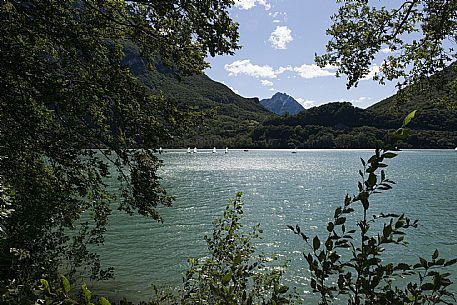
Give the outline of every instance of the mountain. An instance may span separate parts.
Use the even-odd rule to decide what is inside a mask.
[[[263,106],[272,112],[281,115],[287,113],[290,115],[294,115],[304,110],[304,107],[300,104],[292,97],[284,93],[280,93],[278,92],[269,99],[262,99],[260,102]]]
[[[187,147],[191,146],[206,147],[221,147],[230,146],[246,147],[251,145],[245,141],[249,139],[246,135],[272,114],[260,104],[258,98],[245,98],[236,94],[225,85],[212,80],[204,74],[188,76],[177,75],[171,68],[166,67],[158,62],[153,65],[148,65],[147,61],[141,58],[138,48],[130,43],[126,43],[124,65],[128,66],[150,90],[163,92],[168,97],[174,100],[180,108],[187,112],[194,112],[197,128],[189,128],[189,132],[183,137],[174,139],[172,143],[165,143],[164,146],[171,147]]]
[[[266,120],[251,133],[253,147],[268,148],[371,148],[387,145],[391,147],[410,148],[455,148],[457,144],[457,108],[449,109],[448,105],[455,106],[457,79],[457,65],[455,64],[431,77],[428,82],[405,88],[409,95],[406,100],[397,95],[392,96],[366,109],[358,108],[347,102],[343,103],[331,103],[305,110],[293,116],[273,117]],[[415,117],[408,126],[411,135],[402,141],[394,137],[389,132],[399,128],[407,114],[414,110],[418,110]]]
[[[293,98],[283,93],[277,93],[270,99],[260,101],[256,98],[245,98],[236,94],[223,84],[213,81],[205,75],[179,76],[172,69],[157,63],[150,65],[140,56],[138,50],[135,46],[127,44],[125,51],[126,56],[124,61],[150,90],[160,92],[174,100],[181,109],[194,114],[196,128],[187,122],[181,124],[190,131],[183,136],[163,145],[165,147],[209,147],[252,148],[369,148],[386,144],[392,147],[409,148],[453,148],[457,146],[457,112],[438,105],[434,101],[455,101],[456,69],[455,64],[432,77],[439,86],[426,86],[410,87],[409,101],[401,104],[397,96],[390,97],[366,109],[357,108],[349,103],[332,103],[304,110]],[[405,116],[414,109],[418,110],[415,118],[408,127],[412,134],[405,140],[400,141],[389,136],[389,131],[400,127]],[[281,114],[288,112],[289,116],[275,116],[261,104],[270,105],[273,112]],[[295,105],[297,110],[289,109],[287,105]]]
[[[420,83],[417,86],[405,88],[409,95],[403,101],[398,95],[394,95],[379,102],[366,109],[379,118],[394,118],[394,124],[400,124],[405,116],[413,110],[417,110],[416,117],[411,123],[410,128],[420,130],[453,131],[457,131],[457,114],[456,110],[457,92],[457,64],[455,63],[431,77],[427,82]],[[455,109],[449,109],[450,106]]]

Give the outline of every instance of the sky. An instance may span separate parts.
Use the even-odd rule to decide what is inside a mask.
[[[211,78],[228,86],[235,92],[244,97],[269,98],[277,92],[287,93],[307,108],[337,101],[347,101],[360,108],[365,108],[396,93],[395,83],[389,83],[383,86],[368,77],[360,82],[357,88],[346,90],[346,81],[345,77],[335,78],[334,69],[321,69],[314,64],[314,54],[324,54],[325,46],[330,37],[326,35],[325,31],[331,24],[330,16],[337,12],[338,6],[335,0],[236,0],[235,6],[231,10],[231,17],[239,23],[240,43],[243,48],[239,50],[232,56],[219,56],[207,59],[211,67],[204,72]],[[381,62],[383,52],[373,63],[373,72]]]

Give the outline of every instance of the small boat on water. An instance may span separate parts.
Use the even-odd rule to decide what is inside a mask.
[[[292,152],[293,154],[297,153],[297,149],[295,147],[294,150]]]
[[[191,153],[191,148],[189,147],[188,146],[187,153]]]
[[[228,147],[226,147],[225,152],[226,155],[228,152]],[[457,148],[456,147],[456,149],[457,149]]]
[[[193,153],[197,153],[197,148],[195,147],[194,146]]]
[[[217,151],[215,146],[212,151],[212,153],[216,153]]]
[[[457,151],[457,147],[456,146],[455,151]]]

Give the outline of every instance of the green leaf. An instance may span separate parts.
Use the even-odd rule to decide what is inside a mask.
[[[375,174],[371,173],[370,172],[369,177],[367,181],[369,187],[372,187],[376,185],[377,180],[377,176]]]
[[[87,305],[91,304],[91,300],[92,296],[91,292],[88,288],[86,284],[83,284],[81,287],[82,291],[82,294],[86,305]]]
[[[403,127],[407,126],[415,116],[417,110],[415,110],[411,112],[405,117],[403,124]]]
[[[227,284],[232,278],[233,275],[231,274],[233,273],[229,273],[227,274],[222,278],[222,282],[223,284]]]
[[[422,285],[421,288],[421,289],[425,291],[428,290],[432,290],[434,289],[434,285],[431,283],[426,283]]]
[[[40,279],[40,283],[41,285],[40,290],[45,291],[49,291],[49,285],[48,281],[44,279]]]
[[[239,265],[241,262],[241,254],[242,253],[238,252],[235,257],[234,262],[235,265]]]
[[[432,257],[432,258],[434,261],[437,257],[438,259],[439,253],[437,249],[436,249],[433,254]]]
[[[328,251],[331,251],[333,248],[333,243],[332,239],[329,238],[325,243],[325,245]]]
[[[345,217],[340,217],[336,219],[335,225],[341,225],[345,223],[346,219]]]
[[[397,156],[398,154],[390,152],[387,152],[383,154],[383,157],[387,159],[389,158],[393,158]]]
[[[318,237],[316,235],[313,240],[313,247],[314,251],[318,250],[320,246],[320,241]]]
[[[332,232],[334,228],[334,224],[331,222],[329,222],[327,226],[327,230],[328,232]]]
[[[62,274],[60,278],[61,281],[61,285],[64,292],[67,293],[70,291],[70,284],[69,280],[64,276]]]
[[[342,209],[343,208],[339,207],[335,210],[334,217],[335,218],[337,218],[340,214],[341,216],[342,210]]]
[[[426,260],[424,258],[420,257],[419,256],[420,263],[422,267],[427,268],[428,264]]]
[[[457,259],[452,259],[448,261],[444,264],[444,266],[448,266],[453,265],[456,263],[457,263]]]
[[[407,129],[403,128],[398,128],[392,135],[393,137],[397,139],[404,139],[408,137],[410,133],[411,132]]]
[[[316,289],[317,283],[315,279],[313,277],[311,280],[311,288]]]
[[[98,302],[97,301],[98,305],[111,305],[111,304],[105,297],[101,297],[99,301]]]
[[[369,206],[368,196],[369,198],[369,196],[367,192],[361,192],[359,195],[359,199],[361,200],[363,207],[366,210],[368,210]]]
[[[286,293],[289,289],[289,287],[287,286],[282,286],[276,291],[281,294]]]

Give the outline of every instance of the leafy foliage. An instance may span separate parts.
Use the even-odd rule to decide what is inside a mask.
[[[450,274],[441,270],[456,263],[457,259],[447,260],[440,258],[438,250],[434,251],[429,260],[419,257],[419,262],[415,264],[405,262],[391,263],[382,258],[391,245],[405,246],[406,242],[404,237],[408,229],[417,227],[417,220],[411,220],[403,214],[384,213],[368,218],[371,196],[391,189],[395,183],[386,177],[385,169],[387,165],[385,161],[397,156],[392,152],[376,149],[376,153],[366,161],[362,159],[363,170],[358,171],[362,179],[358,184],[359,194],[352,196],[346,195],[343,206],[336,208],[332,221],[328,222],[326,238],[316,236],[312,238],[301,231],[299,226],[288,228],[301,237],[311,250],[309,253],[303,252],[311,273],[311,288],[320,295],[320,304],[333,304],[336,298],[347,300],[347,304],[451,304],[455,299],[447,289],[451,283]],[[372,232],[374,228],[379,227],[379,221],[383,221],[381,232]],[[362,217],[354,221],[351,216],[358,217]],[[405,283],[399,287],[394,283]]]
[[[59,284],[58,288],[53,288],[48,281],[44,279],[40,279],[39,284],[37,290],[37,297],[36,304],[55,305],[74,305],[78,304],[85,305],[111,305],[107,298],[101,297],[95,302],[91,291],[88,288],[86,284],[82,285],[79,297],[75,297],[70,294],[71,288],[70,281],[64,276],[60,276]]]
[[[259,102],[258,98],[244,98],[236,94],[223,84],[214,81],[205,75],[180,76],[176,71],[165,66],[159,61],[155,61],[152,67],[148,70],[148,63],[140,57],[140,52],[137,46],[130,43],[126,43],[124,63],[131,68],[144,84],[156,92],[163,92],[177,103],[178,107],[186,111],[189,117],[185,120],[180,119],[179,126],[183,128],[184,133],[175,136],[164,144],[168,147],[225,147],[243,147],[243,139],[239,139],[241,135],[247,136],[251,130],[271,115]]]
[[[337,75],[343,74],[347,76],[347,88],[357,86],[358,81],[369,73],[370,66],[376,55],[385,47],[392,52],[383,62],[376,78],[383,84],[385,80],[402,79],[400,85],[415,84],[443,69],[451,62],[457,59],[454,47],[457,28],[457,4],[453,1],[427,1],[423,0],[401,1],[387,7],[376,1],[337,0],[342,3],[337,13],[332,16],[333,23],[326,33],[332,37],[327,44],[327,53],[316,57],[316,61],[320,66],[331,65],[337,66]]]
[[[0,245],[0,280],[2,289],[13,281],[25,303],[37,278],[51,278],[62,265],[72,274],[83,267],[94,278],[105,278],[111,276],[111,270],[102,268],[97,255],[90,251],[90,245],[103,243],[103,233],[115,199],[119,204],[118,208],[129,213],[138,213],[160,221],[160,217],[154,208],[158,205],[170,205],[172,199],[161,186],[156,171],[161,164],[152,151],[184,129],[177,123],[185,116],[170,99],[145,87],[123,61],[126,40],[137,45],[143,58],[151,62],[158,58],[181,74],[198,73],[208,65],[204,62],[205,55],[230,54],[238,48],[238,25],[229,18],[228,9],[234,2],[230,0],[204,1],[105,1],[83,0],[62,1],[50,0],[7,0],[0,3],[0,18],[4,24],[0,36],[2,43],[0,62],[0,164],[1,188],[14,195],[12,213],[1,222],[6,234]],[[106,187],[107,178],[121,180],[119,191],[108,191]],[[133,151],[129,149],[140,145],[149,149]],[[17,251],[28,254],[18,256]]]
[[[292,304],[295,296],[288,293],[289,287],[281,284],[282,269],[268,265],[269,258],[256,255],[253,241],[258,238],[261,231],[258,226],[254,226],[249,233],[244,231],[240,222],[243,214],[243,206],[241,200],[241,193],[238,193],[226,208],[224,212],[224,217],[215,220],[212,237],[206,237],[210,254],[206,259],[189,259],[190,267],[186,274],[182,304],[279,304]]]
[[[160,289],[153,285],[153,295],[150,301],[140,303],[149,305],[182,304],[218,304],[222,305],[249,304],[270,305],[293,304],[299,299],[295,292],[290,292],[288,286],[282,284],[281,280],[284,267],[274,265],[274,259],[256,253],[254,243],[256,239],[260,238],[261,231],[258,224],[248,231],[244,230],[241,222],[243,214],[243,204],[241,200],[242,193],[237,193],[235,198],[230,201],[225,210],[223,217],[215,219],[213,232],[211,237],[205,237],[208,244],[209,256],[201,259],[195,258],[188,259],[190,266],[186,273],[181,297],[172,292]],[[37,304],[74,304],[97,305],[109,305],[109,301],[103,297],[94,303],[92,294],[85,284],[81,286],[81,292],[79,297],[71,293],[70,281],[62,275],[57,283],[51,283],[44,279],[40,279],[38,289],[34,291]],[[121,304],[133,304],[124,299]]]

